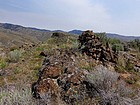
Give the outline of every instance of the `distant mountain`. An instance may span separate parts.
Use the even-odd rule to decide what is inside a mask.
[[[6,47],[10,46],[19,45],[19,46],[24,44],[25,43],[37,43],[41,41],[45,41],[49,38],[51,37],[52,33],[56,32],[60,32],[70,35],[81,35],[83,31],[81,30],[74,30],[67,32],[60,30],[56,30],[50,31],[52,30],[41,29],[29,27],[24,27],[20,25],[16,25],[7,23],[0,23],[0,46],[8,46]],[[112,38],[116,38],[127,41],[129,40],[140,39],[140,37],[129,36],[117,35],[119,34],[106,33],[107,37]]]
[[[22,34],[24,36],[25,35],[34,37],[40,41],[44,41],[45,40],[51,36],[51,31],[50,30],[40,29],[28,27],[24,27],[19,25],[17,25],[6,23],[0,23],[0,29],[2,30],[3,29],[11,32],[15,32],[19,34]]]
[[[58,30],[54,30],[52,31],[50,32],[64,32],[66,31]]]
[[[83,31],[79,30],[71,30],[73,31],[69,31],[68,33],[73,34],[81,35]]]
[[[50,32],[50,30],[42,29],[35,28],[31,27],[26,27],[19,25],[12,24],[8,23],[0,23],[0,27],[6,29],[8,29],[14,31],[19,31],[21,29],[27,29],[37,31]]]
[[[132,36],[126,36],[117,34],[107,33],[106,32],[106,36],[110,38],[116,38],[121,40],[128,41],[136,39],[140,39],[140,37]]]

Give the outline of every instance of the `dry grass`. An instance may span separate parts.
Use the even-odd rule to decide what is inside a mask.
[[[91,92],[91,94],[95,97],[101,97],[98,99],[100,99],[99,103],[102,105],[108,105],[106,104],[112,105],[139,105],[139,103],[137,103],[140,99],[138,98],[140,94],[139,93],[135,93],[135,89],[134,91],[131,87],[128,87],[124,81],[120,81],[118,80],[119,76],[119,74],[113,71],[109,71],[107,68],[100,66],[101,67],[97,67],[94,72],[88,75],[88,80],[93,84],[94,88]],[[137,100],[137,102],[134,104],[134,100]]]
[[[7,88],[2,89],[1,87],[0,92],[0,104],[3,105],[35,105],[37,104],[33,101],[32,96],[30,93],[31,93],[31,92],[30,88],[26,88],[28,87],[24,88],[23,87],[21,88],[12,87],[15,89],[11,90],[13,89],[10,90]]]

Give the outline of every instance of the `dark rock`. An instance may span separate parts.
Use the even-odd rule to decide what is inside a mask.
[[[39,94],[39,92],[37,92],[37,86],[38,86],[37,82],[34,82],[32,85],[32,90],[31,88],[32,92],[32,96],[37,99],[40,99],[41,98]]]
[[[61,73],[62,70],[60,68],[52,66],[48,66],[50,67],[46,67],[43,72],[42,74],[42,78],[54,78],[55,79],[59,77]]]
[[[45,79],[39,80],[39,81],[32,84],[32,93],[33,97],[38,98],[36,99],[45,97],[45,95],[48,96],[46,95],[50,95],[50,96],[54,94],[57,95],[58,91],[58,87],[57,86],[53,80],[48,78],[49,79]]]
[[[0,76],[2,76],[6,75],[6,71],[4,69],[0,69]]]
[[[47,57],[47,53],[43,52],[41,52],[40,55],[41,56]]]

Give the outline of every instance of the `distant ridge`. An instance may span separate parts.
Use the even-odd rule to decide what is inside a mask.
[[[26,43],[30,44],[33,43],[39,43],[39,42],[47,40],[51,36],[52,32],[48,30],[43,29],[39,29],[30,27],[24,27],[20,25],[16,25],[7,23],[0,23],[0,46],[8,47],[17,46],[21,46],[25,44]]]
[[[117,34],[107,33],[106,32],[106,36],[110,38],[116,38],[121,40],[128,41],[136,39],[140,39],[140,37],[136,36],[126,36]]]
[[[79,30],[71,30],[73,31],[69,31],[68,33],[81,35],[83,31]]]
[[[24,27],[20,25],[18,25],[7,23],[0,23],[0,29],[1,31],[5,30],[5,32],[8,32],[7,34],[9,34],[10,31],[12,33],[16,33],[21,35],[22,36],[29,36],[33,38],[35,38],[39,41],[43,41],[50,37],[51,35],[51,31],[50,30],[40,29],[29,27]]]
[[[40,29],[32,27],[25,27],[21,25],[19,25],[8,23],[0,23],[0,27],[4,28],[5,29],[9,29],[13,31],[16,31],[21,28],[34,30],[41,31],[45,31],[50,32],[50,30],[42,29]]]
[[[136,36],[129,36],[116,34],[110,33],[106,33],[106,36],[109,38],[116,38],[121,40],[128,41],[136,39],[140,39],[140,37]],[[74,34],[81,35],[83,31],[79,30],[71,30],[73,31],[69,31],[69,33]]]
[[[62,30],[54,30],[40,29],[32,27],[26,27],[19,25],[8,23],[0,23],[0,46],[3,45],[7,46],[14,45],[18,45],[16,44],[20,45],[26,42],[27,43],[37,43],[41,41],[45,41],[49,38],[50,38],[53,32],[60,32],[71,35],[81,35],[83,31],[81,30],[72,30],[67,32]],[[136,39],[140,39],[140,37],[133,36],[129,36],[110,33],[106,33],[107,37],[112,38],[116,38],[121,40],[128,41]]]

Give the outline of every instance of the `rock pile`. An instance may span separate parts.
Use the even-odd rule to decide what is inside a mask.
[[[86,91],[86,88],[83,81],[85,80],[85,75],[81,69],[77,67],[76,62],[76,57],[77,55],[71,50],[67,50],[63,51],[59,49],[55,50],[53,55],[51,56],[45,56],[48,54],[43,54],[41,51],[41,55],[47,57],[44,59],[42,67],[39,72],[39,77],[37,81],[38,82],[33,83],[32,86],[32,96],[38,99],[46,99],[44,100],[48,103],[51,99],[55,98],[55,104],[53,102],[53,105],[58,105],[60,104],[60,100],[64,101],[67,104],[71,104],[75,102],[79,101],[79,102],[85,98],[86,94],[82,91]],[[62,99],[59,99],[60,97]],[[85,96],[83,96],[84,94]],[[77,98],[78,96],[78,100]]]
[[[79,39],[80,44],[79,49],[81,49],[81,51],[87,55],[92,57],[94,59],[104,62],[110,61],[111,62],[115,62],[116,57],[117,59],[117,54],[114,54],[113,51],[112,51],[110,46],[108,42],[106,43],[106,47],[104,47],[101,40],[98,36],[94,35],[93,31],[92,31],[86,30],[88,31],[84,31],[82,34],[81,36],[80,34],[78,41]]]

